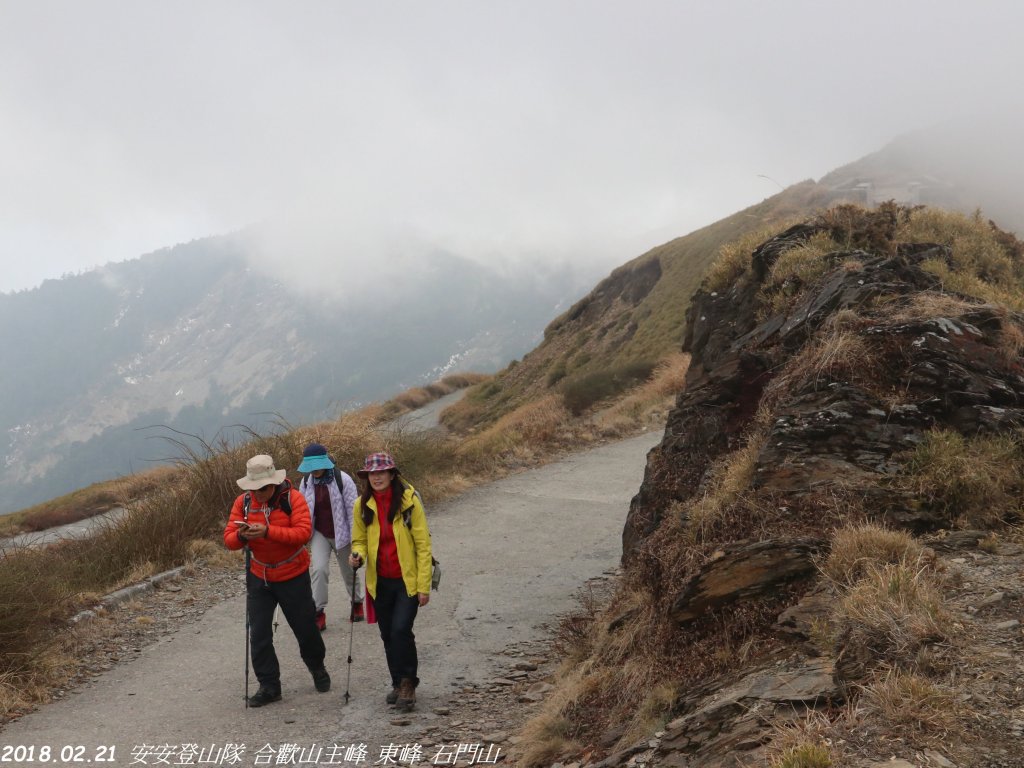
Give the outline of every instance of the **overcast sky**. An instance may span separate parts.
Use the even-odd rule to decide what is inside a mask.
[[[583,259],[608,267],[769,196],[781,186],[824,173],[879,148],[895,135],[987,107],[1022,94],[1024,3],[974,1],[742,2],[559,0],[378,2],[213,0],[194,2],[0,0],[0,291],[32,287],[40,281],[204,236],[265,223],[263,257],[291,271],[342,256],[368,264],[419,245],[486,260]]]

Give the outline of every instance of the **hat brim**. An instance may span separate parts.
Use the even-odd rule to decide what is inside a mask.
[[[373,472],[394,471],[397,475],[399,472],[398,467],[393,465],[389,467],[380,468],[372,470]],[[357,476],[364,479],[367,478],[371,471],[371,470],[361,469],[356,472]]]
[[[298,468],[299,473],[308,473],[316,470],[325,469],[332,469],[336,466],[327,455],[315,455],[313,456],[304,457]]]
[[[264,479],[256,480],[252,480],[247,475],[235,481],[239,487],[244,490],[257,490],[271,484],[276,485],[280,484],[285,480],[287,473],[286,469],[275,470],[272,476]]]

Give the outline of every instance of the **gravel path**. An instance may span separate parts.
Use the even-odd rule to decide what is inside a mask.
[[[66,539],[82,538],[93,532],[101,525],[115,523],[125,514],[125,510],[119,506],[108,511],[69,524],[58,526],[41,531],[29,532],[0,540],[0,550],[16,547],[35,547],[54,543]]]
[[[661,434],[652,432],[605,446],[476,489],[428,511],[437,556],[445,566],[443,583],[416,621],[421,683],[416,711],[401,717],[383,703],[389,684],[377,627],[354,625],[349,704],[344,704],[350,624],[341,621],[340,574],[333,573],[326,639],[333,690],[316,694],[289,630],[282,624],[275,641],[282,664],[283,701],[260,709],[244,709],[244,606],[241,575],[208,579],[201,574],[155,593],[147,602],[128,605],[109,620],[123,629],[102,650],[106,660],[91,669],[92,677],[60,699],[7,725],[0,734],[0,761],[7,746],[32,748],[37,759],[45,746],[53,758],[80,754],[82,764],[115,756],[107,765],[373,765],[386,755],[415,757],[420,744],[423,764],[451,764],[459,743],[465,744],[459,765],[467,764],[477,743],[482,757],[488,737],[507,751],[505,727],[523,718],[508,703],[530,698],[498,694],[513,689],[528,694],[544,671],[545,625],[574,607],[577,590],[589,580],[604,578],[618,566],[622,527],[630,498],[640,486],[647,451],[660,441]],[[366,744],[365,759],[360,762],[351,747]],[[240,745],[234,757],[227,745]]]

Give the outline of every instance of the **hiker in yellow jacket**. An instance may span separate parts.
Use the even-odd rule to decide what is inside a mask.
[[[367,482],[355,506],[353,516],[352,550],[348,563],[355,568],[366,563],[366,619],[378,623],[391,678],[392,689],[385,701],[407,712],[415,706],[418,664],[413,625],[419,608],[428,604],[430,595],[432,555],[430,535],[422,503],[414,488],[402,479],[392,457],[387,453],[375,453],[366,457],[363,468],[356,473]]]

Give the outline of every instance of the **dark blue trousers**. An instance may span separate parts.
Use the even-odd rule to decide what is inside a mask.
[[[417,676],[418,664],[413,626],[419,605],[417,597],[408,597],[403,578],[377,578],[374,606],[379,629],[383,642],[393,688],[399,687],[402,678],[411,678],[417,686],[419,681]]]
[[[309,571],[286,581],[265,583],[249,571],[247,575],[247,597],[250,622],[250,644],[253,670],[260,684],[279,692],[281,688],[279,663],[273,644],[273,629],[272,625],[275,608],[279,605],[286,620],[298,642],[301,657],[310,671],[317,670],[324,666],[325,646],[315,620],[316,612],[312,594]]]

